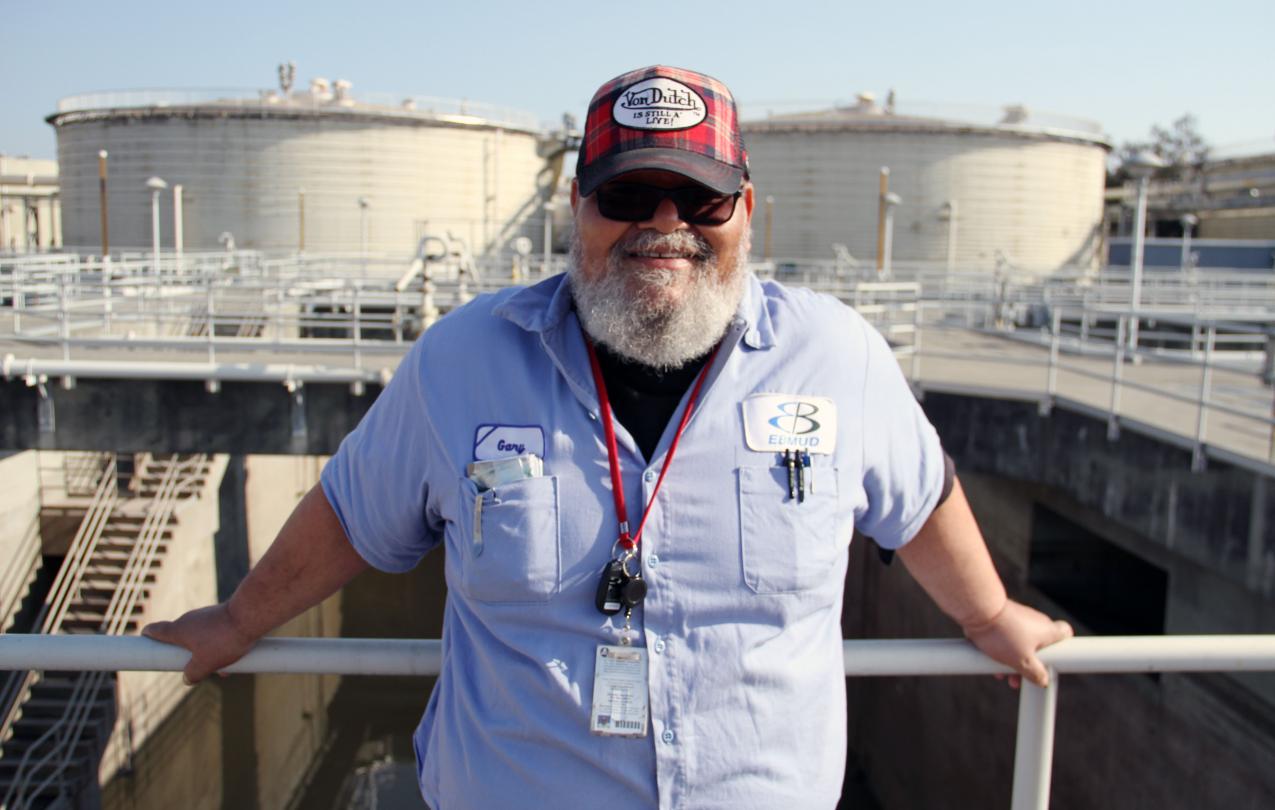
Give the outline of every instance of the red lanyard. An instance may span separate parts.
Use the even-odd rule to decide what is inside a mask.
[[[661,471],[636,532],[630,536],[625,496],[619,463],[618,450],[609,398],[595,349],[591,340],[586,335],[585,342],[588,350],[603,422],[616,511],[619,523],[619,535],[617,543],[628,552],[637,547],[650,510],[649,506],[654,500],[673,460],[677,447],[697,402],[700,392],[717,352],[715,348],[698,375],[666,457]]]

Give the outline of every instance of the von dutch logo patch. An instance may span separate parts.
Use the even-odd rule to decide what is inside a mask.
[[[750,450],[766,452],[781,452],[787,449],[804,450],[812,454],[831,454],[835,449],[837,437],[837,417],[835,404],[831,398],[804,395],[764,393],[752,395],[742,402],[746,444]]]
[[[707,115],[707,107],[702,97],[691,87],[664,76],[641,81],[621,91],[613,106],[612,115],[616,123],[624,127],[647,130],[676,130],[690,128],[703,122]]]
[[[544,430],[539,426],[520,426],[484,424],[478,426],[475,432],[474,447],[474,461],[482,461],[513,457],[528,454],[533,454],[543,459],[545,451]]]

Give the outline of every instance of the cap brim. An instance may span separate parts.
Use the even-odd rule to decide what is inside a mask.
[[[729,194],[740,190],[744,177],[744,170],[706,156],[684,150],[661,147],[647,147],[627,151],[597,160],[582,170],[577,177],[581,196],[589,196],[599,185],[625,173],[641,170],[661,170],[676,173],[723,194]]]

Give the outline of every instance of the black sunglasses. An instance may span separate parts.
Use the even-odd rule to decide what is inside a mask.
[[[668,188],[628,182],[610,182],[600,186],[594,191],[599,212],[604,217],[615,221],[632,222],[646,221],[653,217],[663,200],[670,199],[674,202],[680,219],[692,225],[722,225],[731,219],[742,190],[729,194],[723,194],[701,185]]]

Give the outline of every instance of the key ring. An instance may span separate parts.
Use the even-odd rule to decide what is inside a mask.
[[[635,550],[629,549],[620,560],[622,574],[631,579],[640,577],[640,566],[637,572],[630,573],[627,566],[629,562],[637,559],[637,554]]]

